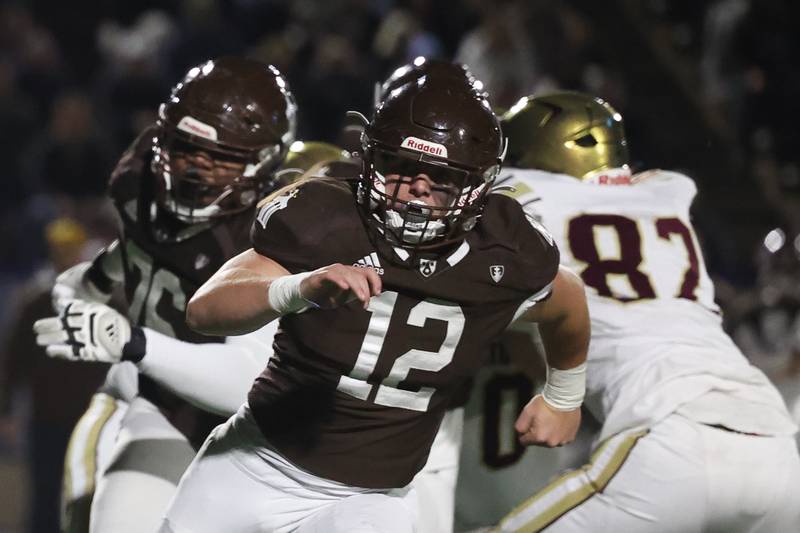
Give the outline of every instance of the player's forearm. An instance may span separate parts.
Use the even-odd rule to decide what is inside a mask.
[[[539,330],[544,346],[549,368],[566,369],[581,365],[586,361],[591,329],[589,315],[584,286],[579,277],[567,268],[561,266],[559,272],[553,283],[553,292],[550,299],[539,304],[527,315],[528,319],[538,322]]]
[[[576,313],[567,316],[560,320],[553,322],[540,324],[539,328],[546,355],[547,363],[549,367],[563,370],[576,367],[582,364],[586,361],[590,335],[590,325],[587,313]]]
[[[580,278],[568,269],[561,267],[553,283],[553,290],[550,298],[534,307],[526,316],[530,319],[537,321],[545,350],[548,367],[547,381],[541,395],[542,399],[549,407],[558,411],[576,412],[582,403],[585,396],[586,380],[586,360],[590,335],[590,323],[584,287]]]
[[[273,310],[267,297],[270,279],[249,271],[234,269],[202,286],[192,298],[187,307],[187,323],[193,330],[210,335],[239,335],[251,332],[278,318],[279,314]]]
[[[273,261],[259,255],[254,250],[249,250],[229,261],[198,290],[187,305],[187,323],[193,329],[204,334],[225,336],[246,334],[256,330],[279,317],[281,312],[275,309],[269,297],[270,285],[277,279],[289,275],[288,271]]]
[[[271,343],[276,327],[268,326],[252,334],[235,338],[238,342],[198,344],[183,342],[144,327],[147,344],[147,353],[137,365],[140,371],[185,400],[207,411],[226,416],[233,414],[245,400],[254,379],[263,368],[272,353]]]

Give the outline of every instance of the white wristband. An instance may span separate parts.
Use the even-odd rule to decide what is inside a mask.
[[[284,276],[275,279],[271,281],[268,289],[268,300],[271,308],[275,311],[282,315],[303,311],[314,306],[313,302],[307,300],[300,294],[300,285],[303,280],[311,274],[311,272],[305,272],[297,274]]]
[[[547,382],[546,382],[542,392],[542,398],[551,408],[561,411],[571,411],[578,408],[582,405],[585,396],[587,363],[585,362],[576,367],[564,370],[553,368],[548,368]]]

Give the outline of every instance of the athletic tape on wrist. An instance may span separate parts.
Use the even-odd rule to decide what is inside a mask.
[[[553,368],[548,368],[548,374],[547,381],[542,391],[542,398],[548,405],[557,410],[562,411],[570,411],[579,408],[582,404],[585,396],[587,364],[585,362],[576,367],[564,370]]]
[[[300,292],[300,285],[303,280],[311,274],[311,272],[305,272],[297,274],[284,276],[272,280],[268,289],[268,298],[270,307],[281,315],[299,312],[314,306],[314,304],[303,297]]]

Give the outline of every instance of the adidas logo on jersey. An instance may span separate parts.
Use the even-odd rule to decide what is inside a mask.
[[[363,268],[372,268],[380,275],[384,275],[384,269],[381,265],[378,257],[375,251],[354,262],[352,266]]]

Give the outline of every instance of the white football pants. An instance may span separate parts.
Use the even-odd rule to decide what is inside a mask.
[[[415,499],[408,495],[410,489],[388,491],[355,487],[318,477],[297,467],[270,448],[246,405],[225,423],[214,430],[183,477],[159,531],[163,533],[256,533],[267,532],[284,533],[292,531],[300,533],[413,533],[416,519]]]
[[[181,476],[196,454],[185,437],[168,421],[155,405],[143,398],[137,396],[131,402],[121,422],[120,429],[109,465],[98,482],[91,509],[90,532],[95,533],[152,533],[156,531],[174,494]]]
[[[138,371],[132,363],[123,363],[111,366],[104,383],[91,399],[87,409],[76,424],[71,436],[65,458],[61,503],[61,515],[60,528],[63,533],[88,533],[90,509],[97,485],[110,462],[123,418],[130,402],[135,397],[138,386]]]
[[[417,533],[449,533],[453,532],[455,505],[455,493],[459,470],[459,464],[464,422],[464,407],[447,411],[431,448],[431,452],[424,468],[415,476],[410,485],[414,489],[411,494],[416,498],[416,505],[418,514]]]
[[[644,533],[756,532],[771,533],[800,531],[800,456],[793,437],[774,437],[746,435],[697,423],[676,413],[649,429],[624,431],[606,440],[594,451],[590,464],[562,476],[519,506],[501,522],[496,531],[509,532],[532,532],[545,530],[549,533],[607,532]]]

